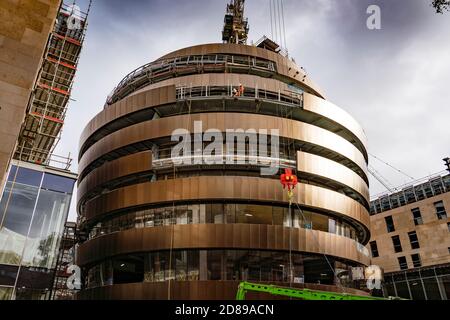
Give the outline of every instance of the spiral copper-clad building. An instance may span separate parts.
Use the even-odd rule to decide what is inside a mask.
[[[83,269],[83,289],[77,296],[82,299],[234,299],[239,282],[244,280],[334,291],[361,292],[358,281],[353,281],[351,268],[366,266],[371,261],[365,246],[370,237],[366,137],[358,123],[344,111],[326,100],[322,92],[292,60],[276,52],[254,46],[230,44],[207,44],[178,50],[132,72],[118,85],[99,114],[87,125],[80,140],[78,196],[79,228],[86,236],[78,251],[78,264]],[[275,176],[262,175],[260,169],[267,165],[267,157],[251,155],[246,147],[245,163],[177,164],[172,160],[172,133],[180,128],[195,133],[194,123],[201,122],[202,133],[214,129],[224,133],[229,129],[262,132],[278,129],[280,142],[278,159],[280,167]],[[300,180],[294,192],[294,203],[290,211],[288,196],[278,180],[284,168],[292,168]],[[246,90],[242,94],[235,94],[240,85]],[[225,147],[223,156],[230,156]]]

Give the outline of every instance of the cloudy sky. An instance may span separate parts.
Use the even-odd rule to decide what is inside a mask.
[[[323,89],[328,99],[349,112],[361,123],[369,139],[369,152],[417,179],[444,170],[442,158],[450,155],[450,14],[436,14],[430,4],[431,0],[284,0],[284,5],[287,46],[291,55]],[[94,0],[89,19],[89,26],[74,88],[63,136],[56,152],[65,155],[69,153],[76,159],[80,134],[87,122],[102,109],[106,97],[120,80],[130,71],[171,51],[196,44],[220,42],[226,3],[229,0]],[[246,13],[250,23],[250,39],[255,41],[264,35],[271,36],[270,11],[270,0],[246,0]],[[395,187],[408,182],[408,178],[371,157],[371,165]],[[372,3],[381,7],[381,30],[370,30],[366,27],[367,9]],[[375,180],[371,178],[371,194],[375,195],[386,190]],[[74,200],[69,220],[76,220]],[[83,7],[87,0],[77,1]],[[72,169],[77,170],[76,162]]]

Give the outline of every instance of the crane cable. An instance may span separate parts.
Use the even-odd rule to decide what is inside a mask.
[[[417,180],[413,177],[409,175],[401,170],[397,168],[385,161],[374,155],[370,153],[369,154],[369,155],[381,162],[390,167],[396,171],[407,177],[413,181],[415,181]]]
[[[369,173],[380,183],[390,192],[392,193],[396,191],[396,187],[390,187],[394,185],[386,178],[381,175],[373,166],[369,165],[368,168]]]
[[[287,46],[286,29],[284,9],[284,0],[270,0],[269,6],[270,10],[271,32],[272,40],[279,44],[280,49],[284,49],[287,53],[288,51]]]

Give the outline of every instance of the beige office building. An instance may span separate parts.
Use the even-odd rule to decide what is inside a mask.
[[[399,192],[383,196],[371,202],[371,239],[368,246],[372,252],[372,263],[381,266],[385,272],[385,295],[398,296],[405,298],[419,300],[445,300],[450,298],[450,221],[448,213],[450,206],[450,175],[438,175],[423,182],[406,188]]]

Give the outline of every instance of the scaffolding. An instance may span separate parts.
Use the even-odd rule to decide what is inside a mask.
[[[68,170],[71,164],[70,154],[68,158],[53,155],[56,146],[60,139],[65,119],[72,88],[87,27],[87,19],[91,5],[91,0],[86,12],[80,11],[78,7],[74,5],[61,4],[54,27],[50,35],[46,46],[38,75],[34,85],[27,109],[25,119],[21,128],[15,153],[14,159],[38,164],[49,165]]]
[[[68,278],[71,274],[67,273],[67,268],[71,265],[75,263],[75,255],[77,242],[76,233],[76,223],[71,222],[67,222],[65,226],[63,236],[61,240],[54,279],[52,291],[50,297],[51,300],[72,300],[76,291],[74,290],[68,289],[67,282]]]

